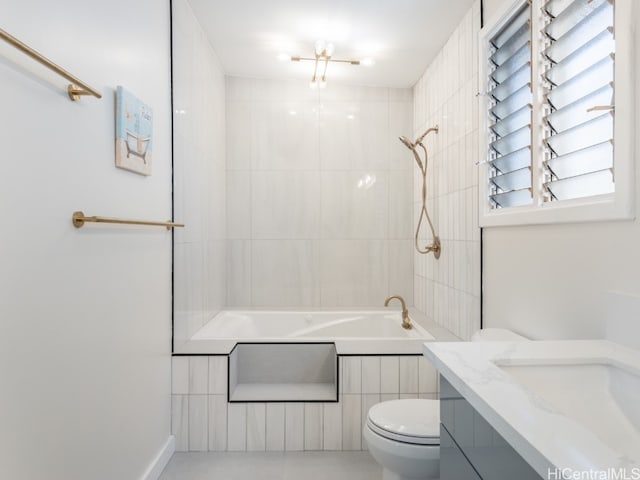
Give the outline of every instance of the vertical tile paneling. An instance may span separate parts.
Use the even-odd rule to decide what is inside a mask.
[[[189,357],[183,356],[172,356],[172,388],[171,390],[172,394],[189,394]]]
[[[366,424],[367,415],[370,408],[381,401],[381,397],[380,394],[363,394],[362,397],[361,420],[362,428],[365,428]],[[367,443],[362,436],[361,442],[362,450],[368,450]]]
[[[361,414],[362,402],[361,395],[346,394],[343,396],[342,427],[342,435],[343,439],[342,444],[343,450],[361,450],[361,433],[362,429],[361,420]]]
[[[210,394],[227,394],[227,356],[209,356],[209,378],[208,385]]]
[[[247,404],[236,404],[230,403],[228,406],[228,417],[227,422],[228,434],[228,438],[227,442],[229,451],[246,451],[246,438]]]
[[[204,356],[189,356],[189,394],[208,394],[208,357]]]
[[[399,358],[400,370],[400,377],[399,381],[400,389],[400,393],[418,393],[418,363],[419,357],[415,356],[403,356]]]
[[[361,370],[362,362],[361,357],[357,356],[352,357],[340,357],[341,367],[341,372],[340,376],[342,385],[341,393],[348,393],[353,394],[361,392]]]
[[[323,450],[323,403],[304,403],[304,450]]]
[[[208,451],[208,400],[206,395],[189,395],[188,410],[189,436],[189,451]]]
[[[380,393],[381,389],[381,358],[373,356],[364,356],[362,359],[362,394],[375,393]]]
[[[399,393],[399,357],[381,357],[381,393]]]
[[[287,403],[285,406],[285,451],[300,451],[304,449],[304,403]]]
[[[340,402],[336,403],[327,403],[323,404],[323,428],[324,432],[323,439],[323,450],[342,450],[342,400],[343,396],[341,395]]]
[[[171,432],[175,437],[176,447],[176,451],[183,452],[189,450],[189,436],[188,413],[189,397],[186,395],[172,395],[171,428]]]
[[[266,405],[262,403],[251,403],[247,405],[247,451],[264,451],[266,448]]]
[[[285,404],[281,403],[270,403],[266,405],[266,450],[271,451],[284,451],[285,447]]]
[[[227,451],[227,402],[226,395],[208,395],[209,405],[209,428],[208,432],[209,442],[209,450],[214,451]]]
[[[437,392],[437,372],[435,368],[426,357],[420,357],[418,366],[419,370],[419,378],[418,393],[433,393]]]

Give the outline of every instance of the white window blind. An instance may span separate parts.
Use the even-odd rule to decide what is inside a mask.
[[[489,146],[489,196],[491,208],[498,208],[532,204],[531,145],[532,95],[531,72],[531,6],[526,2],[489,41],[490,50],[488,84],[490,141]]]
[[[543,52],[545,67],[543,74],[546,92],[543,105],[545,132],[545,158],[543,163],[544,201],[567,200],[605,194],[614,192],[614,50],[614,0],[549,0],[544,3],[544,27],[542,31],[546,47]]]

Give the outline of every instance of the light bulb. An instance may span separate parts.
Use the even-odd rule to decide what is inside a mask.
[[[328,43],[325,48],[325,52],[326,56],[331,57],[333,54],[335,49],[333,44],[332,43]]]
[[[316,89],[317,87],[317,83],[315,79],[313,80],[311,80],[310,84],[309,82],[309,87],[312,89]]]
[[[319,87],[322,89],[326,88],[326,83],[327,85],[326,79],[322,79],[319,83]]]
[[[360,61],[361,65],[366,66],[372,66],[376,63],[375,62],[372,58],[365,58]]]
[[[322,55],[325,49],[325,42],[321,40],[318,40],[315,44],[315,54],[319,56]]]
[[[287,61],[291,59],[291,56],[286,53],[280,53],[277,55],[277,59],[282,62]]]

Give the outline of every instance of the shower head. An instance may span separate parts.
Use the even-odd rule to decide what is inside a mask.
[[[400,136],[399,139],[405,146],[411,150],[415,149],[414,148],[414,145],[404,136]]]

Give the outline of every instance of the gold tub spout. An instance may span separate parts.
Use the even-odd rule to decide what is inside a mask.
[[[402,296],[398,295],[393,295],[388,297],[385,301],[384,305],[387,307],[391,300],[396,299],[401,302],[402,312],[402,327],[405,329],[411,329],[412,327],[409,316],[405,301]]]

